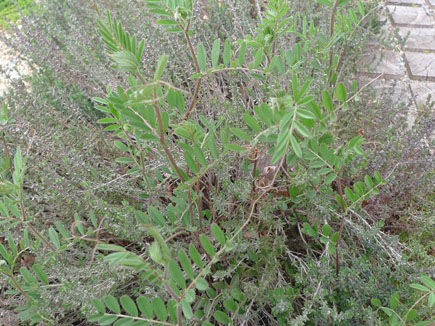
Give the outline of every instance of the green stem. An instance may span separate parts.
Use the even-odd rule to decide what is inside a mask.
[[[28,295],[21,286],[18,282],[13,274],[13,272],[9,273],[2,271],[1,273],[5,275],[10,278],[13,284],[20,293],[28,300],[29,300],[29,296]]]
[[[332,39],[334,35],[335,29],[335,23],[337,10],[339,2],[339,0],[336,0],[333,6],[331,15],[330,20],[330,37],[332,41]],[[331,44],[331,46],[329,54],[329,75],[328,77],[330,85],[332,86],[332,77],[334,69],[333,70],[333,65],[334,53],[333,44]]]

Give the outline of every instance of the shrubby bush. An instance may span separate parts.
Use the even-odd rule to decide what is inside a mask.
[[[78,3],[74,1],[42,2],[41,9],[22,22],[32,32],[18,39],[42,76],[32,78],[32,93],[21,89],[12,94],[2,112],[5,158],[2,163],[2,224],[9,236],[0,244],[1,270],[9,284],[8,294],[24,297],[19,318],[31,324],[83,324],[87,322],[108,325],[190,324],[283,325],[415,323],[430,324],[430,308],[434,302],[434,282],[426,276],[417,281],[409,276],[413,269],[404,258],[399,241],[381,231],[382,225],[369,219],[366,209],[386,192],[387,175],[370,168],[363,135],[345,124],[361,90],[344,77],[350,52],[359,35],[367,32],[369,20],[376,7],[362,2],[324,0],[302,4],[295,1],[241,2],[171,0],[138,1]],[[46,122],[52,155],[43,152],[37,137],[13,151],[8,140],[23,125],[9,117],[9,107],[40,127]],[[33,157],[41,153],[51,164],[31,166]],[[50,222],[41,223],[39,207],[49,207]],[[408,282],[423,295],[416,297],[407,287]],[[54,166],[57,177],[42,177]],[[34,111],[20,111],[23,103]],[[105,133],[92,123],[98,119]],[[48,186],[38,191],[38,185]]]

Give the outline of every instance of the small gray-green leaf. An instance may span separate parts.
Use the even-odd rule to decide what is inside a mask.
[[[103,302],[101,300],[97,299],[92,299],[91,302],[93,306],[97,309],[98,313],[103,314],[106,312],[105,306]]]
[[[348,97],[346,88],[343,83],[339,83],[337,86],[336,91],[336,95],[338,99],[342,102],[345,102],[347,100],[347,96]]]
[[[163,75],[164,71],[165,68],[168,62],[169,56],[165,54],[161,56],[160,56],[159,60],[157,64],[156,70],[154,76],[154,81],[157,81],[161,79]]]
[[[192,242],[189,246],[189,252],[190,256],[195,264],[200,268],[203,268],[204,266],[204,262],[203,262],[200,254]]]
[[[183,273],[180,268],[178,264],[178,263],[173,260],[172,259],[169,263],[169,274],[171,278],[175,281],[180,288],[185,289],[186,287],[186,281],[184,277]]]
[[[108,296],[104,297],[104,302],[108,309],[117,314],[119,314],[121,313],[121,309],[117,300],[114,296],[110,295],[106,295]]]
[[[225,66],[228,67],[230,63],[232,51],[231,47],[231,43],[230,39],[226,39],[224,45],[223,61]]]
[[[197,58],[199,67],[202,72],[207,70],[207,61],[206,50],[203,44],[202,43],[198,45],[197,50]]]
[[[211,230],[213,235],[216,239],[222,246],[225,245],[226,241],[226,238],[224,233],[218,225],[214,223],[213,225],[212,223]]]
[[[208,283],[205,279],[200,277],[200,278],[197,279],[195,283],[195,287],[200,291],[204,291],[208,289],[209,288],[209,284]]]
[[[300,122],[296,120],[295,122],[294,120],[294,126],[297,131],[303,136],[309,138],[312,136],[308,128]]]
[[[193,310],[192,312],[191,304],[185,300],[184,299],[181,303],[182,310],[184,315],[188,320],[192,319],[193,315]]]
[[[231,320],[227,314],[219,310],[217,310],[213,315],[217,322],[227,325],[228,324],[232,321]]]
[[[425,286],[422,285],[417,283],[414,283],[410,284],[410,287],[420,291],[426,292],[430,292],[430,289]]]
[[[333,103],[332,98],[330,94],[326,89],[322,94],[322,98],[324,107],[330,112],[333,112],[334,108],[333,107]]]
[[[149,249],[150,256],[152,260],[159,264],[164,264],[163,256],[159,245],[156,241],[152,243]]]
[[[164,302],[161,298],[157,297],[152,300],[152,304],[155,314],[161,322],[162,321],[166,321],[167,317],[168,317],[168,313]]]
[[[216,254],[216,250],[209,239],[203,233],[200,237],[200,241],[204,249],[210,257],[214,257]]]
[[[295,136],[294,135],[290,135],[290,142],[293,149],[296,155],[300,158],[302,158],[302,151],[300,145],[297,140]]]
[[[178,254],[178,258],[181,265],[183,269],[186,273],[190,279],[194,279],[194,272],[193,267],[190,260],[185,251],[181,249]]]
[[[46,285],[50,284],[49,283],[49,278],[48,276],[43,269],[42,265],[40,264],[34,264],[32,268],[39,279]]]
[[[125,295],[124,295],[120,297],[120,301],[121,305],[125,311],[127,313],[131,316],[136,317],[138,316],[138,311],[137,307],[135,303],[129,296]]]
[[[136,303],[137,301],[137,305],[142,314],[145,318],[151,319],[154,317],[153,308],[151,304],[146,297],[142,296],[138,298],[137,297]]]
[[[112,60],[116,65],[119,70],[125,71],[129,72],[134,73],[138,72],[139,67],[139,63],[136,56],[131,52],[130,51],[122,50],[123,51],[118,51],[111,54],[110,56]]]
[[[219,62],[220,49],[221,43],[220,39],[219,38],[215,40],[212,47],[212,65],[213,67],[217,67]]]
[[[49,238],[52,243],[53,243],[57,250],[58,249],[59,249],[61,245],[60,246],[60,241],[59,236],[55,229],[52,227],[50,227],[49,230]]]
[[[239,51],[238,62],[239,65],[242,66],[244,65],[246,58],[247,47],[246,43],[242,43],[242,44]]]
[[[422,282],[423,283],[428,287],[434,290],[435,290],[435,281],[433,280],[429,277],[425,275],[423,275],[420,277]]]

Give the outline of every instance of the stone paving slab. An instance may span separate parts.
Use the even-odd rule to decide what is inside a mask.
[[[434,82],[412,81],[411,81],[410,85],[414,96],[415,102],[419,105],[424,105],[428,104],[429,106],[435,104],[435,84]]]
[[[406,51],[405,54],[410,70],[411,75],[411,79],[425,80],[430,81],[435,81],[435,57],[434,53],[428,53],[410,52]]]
[[[402,27],[398,29],[399,35],[405,43],[405,49],[410,50],[422,52],[427,51],[435,51],[435,28],[416,28]]]
[[[399,5],[421,5],[425,4],[425,0],[390,0],[392,1],[387,1],[388,4]]]
[[[408,129],[412,130],[416,120],[419,107],[432,108],[435,103],[435,0],[387,0],[386,10],[380,14],[387,14],[387,23],[383,31],[384,35],[392,37],[389,51],[379,41],[377,45],[367,47],[360,63],[361,67],[358,74],[358,79],[362,82],[372,78],[378,78],[369,86],[382,98],[392,99],[394,103],[404,105],[406,109],[403,114],[407,121]]]
[[[370,82],[370,88],[376,91],[377,96],[381,99],[395,101],[393,102],[401,107],[406,107],[407,111],[402,112],[402,111],[397,112],[398,115],[402,115],[406,121],[409,129],[411,129],[415,122],[417,112],[417,108],[413,99],[411,95],[410,88],[407,82],[402,79],[398,80],[388,79],[382,79],[380,78],[373,81],[373,79],[366,76],[361,76],[357,79],[359,79],[361,87]],[[417,86],[425,88],[419,81]],[[365,94],[365,91],[362,93]]]
[[[380,78],[376,79],[368,76],[361,76],[358,78],[360,87],[362,87],[367,84],[370,84],[369,89],[374,89],[381,98],[385,98],[390,97],[398,100],[398,103],[403,103],[407,105],[412,105],[412,100],[407,83],[400,79],[386,79]]]
[[[370,74],[383,74],[391,78],[399,78],[404,75],[405,71],[405,67],[401,54],[391,50],[384,50],[382,51],[376,48],[373,48],[372,51],[367,51],[362,57],[359,64],[366,67],[365,71]]]
[[[435,26],[434,20],[422,7],[418,6],[416,7],[412,6],[408,6],[388,5],[387,8],[391,15],[393,20],[396,25],[422,27],[430,28]]]

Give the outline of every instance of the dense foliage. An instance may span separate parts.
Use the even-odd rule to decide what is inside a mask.
[[[430,325],[435,296],[435,282],[428,276],[415,277],[411,274],[427,264],[411,265],[398,239],[383,232],[384,221],[371,217],[384,193],[394,188],[390,179],[396,167],[376,170],[362,131],[353,128],[349,120],[359,108],[363,88],[348,78],[353,56],[362,42],[357,35],[370,34],[377,7],[363,1],[321,0],[303,4],[296,1],[280,0],[239,2],[175,0],[147,0],[138,2],[128,16],[125,1],[104,8],[104,1],[75,7],[73,2],[45,3],[25,24],[41,24],[16,45],[30,48],[28,55],[35,65],[31,94],[19,87],[2,107],[1,118],[4,154],[1,164],[1,223],[5,236],[0,242],[0,270],[7,288],[5,296],[15,301],[21,320],[30,324],[171,325],[354,325],[363,324]],[[24,125],[16,121],[22,105],[32,108],[35,102],[49,110],[26,112],[29,121],[45,129],[50,154],[41,146],[43,136],[16,137],[21,146],[10,146],[9,139]],[[421,240],[420,259],[432,263]],[[53,30],[48,23],[56,13],[60,26]],[[42,165],[31,161],[40,154],[45,158]],[[92,28],[98,32],[82,38]]]
[[[10,27],[10,24],[18,20],[20,16],[20,12],[25,14],[28,13],[30,7],[34,4],[34,0],[0,0],[0,28],[5,28]]]

